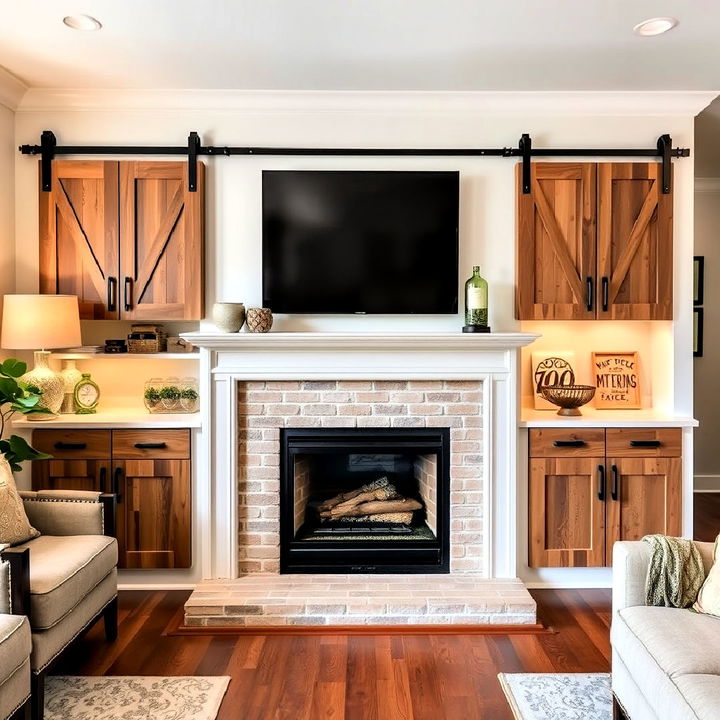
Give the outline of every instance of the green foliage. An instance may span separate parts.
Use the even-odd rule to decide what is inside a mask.
[[[5,425],[15,413],[27,415],[33,413],[49,414],[50,410],[38,406],[41,398],[41,393],[38,388],[19,379],[28,371],[26,363],[11,357],[0,364],[0,438],[0,454],[4,455],[10,464],[13,471],[21,470],[21,463],[29,460],[50,458],[50,456],[35,450],[21,437],[12,434],[8,439],[4,437]]]
[[[160,391],[160,398],[164,400],[179,400],[181,397],[181,392],[179,388],[175,386],[163,386]]]
[[[161,398],[160,392],[157,388],[149,387],[144,392],[144,397],[148,402],[155,403],[159,402]]]
[[[197,391],[192,388],[184,388],[181,392],[181,398],[186,400],[190,400],[194,401],[198,399],[199,396]]]

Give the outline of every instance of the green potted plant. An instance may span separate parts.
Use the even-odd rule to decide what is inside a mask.
[[[5,436],[6,425],[16,412],[24,415],[37,414],[51,414],[51,410],[38,406],[41,396],[41,390],[19,379],[27,372],[27,363],[13,358],[9,358],[0,364],[0,452],[8,461],[13,471],[20,471],[21,463],[29,460],[46,459],[52,456],[37,451],[30,446],[23,438],[16,435]]]

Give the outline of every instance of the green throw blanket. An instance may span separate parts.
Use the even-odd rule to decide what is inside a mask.
[[[652,552],[646,582],[646,605],[651,606],[659,606],[683,608],[691,606],[695,601],[705,578],[704,568],[701,557],[694,543],[690,540],[656,534],[645,536],[642,540],[651,546]]]

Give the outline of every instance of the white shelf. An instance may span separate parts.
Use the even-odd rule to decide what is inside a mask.
[[[38,428],[71,429],[94,428],[98,429],[129,428],[141,429],[146,428],[200,428],[202,423],[201,413],[183,414],[152,414],[143,409],[123,408],[122,409],[101,411],[95,414],[89,415],[59,414],[56,419],[39,421],[31,421],[23,416],[15,416],[12,421],[13,427],[26,430]]]
[[[570,417],[559,416],[555,410],[538,410],[523,408],[521,414],[520,427],[531,428],[541,428],[616,427],[696,427],[700,423],[692,417],[671,415],[651,409],[625,410],[599,410],[591,408],[581,408],[582,416]]]
[[[81,353],[60,352],[56,353],[52,353],[51,358],[62,360],[68,359],[79,360],[97,360],[135,359],[154,360],[199,360],[200,352],[173,353],[166,352],[160,353]]]

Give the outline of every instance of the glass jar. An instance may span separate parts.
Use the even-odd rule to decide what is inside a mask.
[[[180,403],[182,411],[188,413],[196,413],[199,409],[199,401],[198,382],[196,378],[190,377],[184,377],[180,383],[180,392],[181,394]]]
[[[181,412],[181,385],[179,377],[169,377],[164,379],[160,392],[160,404],[163,412],[172,413]]]
[[[162,378],[154,377],[145,382],[144,389],[144,403],[149,412],[158,412],[160,405],[160,392],[163,386],[163,382]]]

